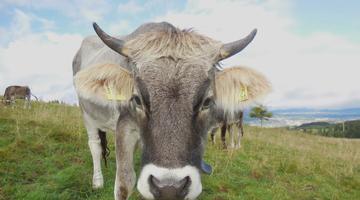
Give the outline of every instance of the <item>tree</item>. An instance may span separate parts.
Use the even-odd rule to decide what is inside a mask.
[[[261,123],[261,128],[263,125],[263,120],[269,120],[273,115],[272,113],[268,111],[266,107],[262,105],[254,107],[251,109],[250,116],[251,118],[255,118],[259,119]]]

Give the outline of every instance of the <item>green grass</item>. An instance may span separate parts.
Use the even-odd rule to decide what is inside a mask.
[[[199,199],[204,200],[273,199],[350,199],[360,199],[360,140],[340,139],[309,135],[294,131],[288,131],[284,129],[264,129],[253,127],[246,127],[241,149],[237,151],[225,151],[220,148],[220,144],[213,146],[209,144],[206,153],[205,160],[213,166],[215,172],[210,176],[203,175],[203,192]],[[97,191],[91,189],[92,169],[91,157],[87,144],[87,137],[83,126],[80,112],[77,107],[58,104],[40,103],[32,103],[32,109],[23,109],[21,105],[14,109],[6,108],[0,103],[0,200],[15,199],[72,199],[113,199],[113,186],[115,174],[115,167],[113,135],[109,134],[111,154],[108,168],[103,167],[105,182],[105,188]],[[136,191],[131,199],[141,199]],[[137,153],[136,166],[138,170],[139,157]]]

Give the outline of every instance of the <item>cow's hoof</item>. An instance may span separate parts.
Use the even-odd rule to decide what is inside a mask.
[[[97,176],[98,177],[93,177],[93,186],[92,184],[93,189],[98,189],[103,188],[104,184],[104,181],[102,175],[101,177]]]

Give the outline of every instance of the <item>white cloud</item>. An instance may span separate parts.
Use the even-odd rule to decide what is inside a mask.
[[[131,0],[125,3],[120,3],[118,7],[118,11],[122,13],[132,14],[136,14],[144,10],[145,8],[142,6],[136,3],[135,1]]]
[[[37,15],[32,14],[32,18],[36,21],[40,22],[42,27],[42,29],[46,30],[50,30],[55,28],[55,22],[51,20],[37,16]]]
[[[15,9],[13,15],[10,25],[7,29],[1,28],[0,33],[4,33],[2,35],[0,49],[0,91],[4,91],[6,86],[11,85],[29,85],[33,93],[44,100],[65,100],[72,103],[76,102],[76,95],[73,88],[72,75],[72,60],[76,52],[79,48],[83,37],[77,34],[60,34],[50,31],[54,24],[52,21],[40,17],[33,13],[26,13],[19,9]],[[33,28],[35,23],[39,23],[42,27],[42,32],[34,33]],[[95,14],[93,17],[97,17]]]
[[[20,10],[16,9],[15,10],[13,21],[10,28],[11,33],[16,37],[28,34],[31,32],[31,22],[32,18]]]
[[[30,34],[24,37],[17,39],[9,44],[8,47],[0,48],[0,79],[2,82],[0,86],[0,90],[4,91],[5,87],[9,85],[29,85],[34,93],[45,100],[69,98],[71,95],[75,100],[75,95],[72,89],[72,59],[80,45],[82,38],[80,35],[71,35],[63,34],[63,35],[50,32],[44,32],[46,33],[34,34]]]
[[[79,16],[76,15],[79,14],[81,18],[83,18],[88,21],[100,21],[106,13],[108,9],[107,7],[102,7],[99,5],[100,7],[97,7],[90,4],[85,4],[84,6],[80,6],[78,9],[74,18],[77,19]],[[103,6],[105,6],[106,5],[101,5]]]
[[[82,36],[71,34],[58,34],[50,31],[46,31],[38,33],[33,33],[32,26],[35,23],[41,23],[43,29],[47,30],[52,28],[52,21],[40,17],[32,13],[25,13],[19,9],[15,9],[12,21],[8,29],[2,29],[0,32],[4,32],[5,39],[3,41],[6,45],[0,45],[0,91],[4,91],[6,86],[11,85],[29,85],[34,94],[41,98],[46,100],[57,99],[61,100],[65,99],[72,102],[77,98],[72,87],[72,59],[82,40]]]
[[[85,0],[60,0],[62,1],[46,0],[5,0],[3,3],[8,5],[19,6],[30,8],[37,10],[47,9],[54,11],[59,12],[65,16],[72,18],[74,20],[71,22],[80,22],[87,21],[85,22],[94,21],[99,21],[110,11],[112,7],[108,1],[98,0],[91,0],[93,1]]]
[[[130,30],[130,26],[128,21],[124,20],[119,20],[121,21],[111,23],[109,27],[108,33],[112,35],[123,35],[127,34],[133,30]]]
[[[32,24],[35,23],[40,23],[42,31],[43,30],[50,30],[54,28],[55,24],[53,21],[40,17],[32,13],[26,13],[19,9],[14,9],[13,13],[13,17],[9,27],[7,29],[3,28],[0,27],[1,38],[0,39],[0,46],[2,45],[6,45],[8,42],[21,37],[28,35],[32,33]]]
[[[296,25],[296,21],[291,15],[292,1],[259,1],[249,0],[245,1],[213,0],[190,0],[185,10],[180,12],[169,12],[164,16],[154,19],[158,21],[168,21],[182,28],[194,27],[199,32],[224,42],[233,41],[245,36],[254,28],[258,28],[258,34],[253,42],[239,55],[224,61],[225,66],[231,66],[240,64],[252,67],[265,74],[273,82],[274,92],[267,98],[266,103],[275,107],[326,107],[339,106],[360,99],[360,81],[357,77],[360,72],[359,66],[360,62],[358,58],[360,50],[360,44],[355,44],[338,35],[325,32],[319,32],[304,36],[296,34],[292,31]],[[288,96],[292,93],[305,93],[305,96]]]

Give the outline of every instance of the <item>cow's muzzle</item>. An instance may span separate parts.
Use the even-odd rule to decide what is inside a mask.
[[[202,191],[202,187],[200,173],[197,167],[188,165],[181,168],[167,168],[159,167],[153,164],[146,164],[143,168],[139,177],[137,188],[140,193],[145,199],[168,200],[194,200],[199,196]]]
[[[151,175],[150,176],[148,182],[149,182],[150,188],[151,193],[154,195],[155,199],[164,200],[181,200],[185,198],[189,191],[189,187],[191,184],[191,177],[187,176],[181,180],[180,181],[175,179],[166,179],[161,181],[155,177]]]

